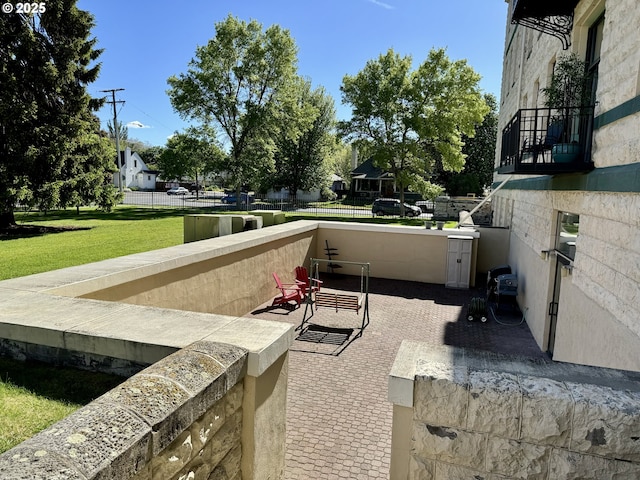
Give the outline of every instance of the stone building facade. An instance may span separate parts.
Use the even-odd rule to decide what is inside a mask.
[[[507,179],[505,186],[493,196],[493,225],[510,229],[509,262],[519,281],[518,301],[538,345],[559,361],[640,371],[640,195],[640,17],[640,4],[635,0],[576,0],[565,2],[539,2],[524,0],[508,0],[509,8],[506,31],[501,99],[497,145],[495,186]],[[579,139],[585,158],[576,167],[559,165],[551,150],[545,153],[545,128],[525,133],[523,119],[526,114],[535,121],[544,117],[545,97],[543,89],[549,85],[556,65],[569,52],[586,61],[593,87],[592,113]],[[569,9],[558,16],[548,17],[559,4]],[[536,153],[532,147],[536,141],[541,148]]]

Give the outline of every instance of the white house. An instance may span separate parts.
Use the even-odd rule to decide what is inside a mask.
[[[118,174],[114,173],[114,184],[116,187],[129,188],[144,190],[155,190],[156,185],[157,171],[150,170],[140,156],[136,153],[131,151],[129,146],[125,150],[120,152],[120,173],[121,183],[118,182]]]

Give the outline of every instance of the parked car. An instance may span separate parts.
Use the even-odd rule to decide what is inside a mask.
[[[189,190],[191,192],[194,194],[199,191],[203,191],[204,190],[204,186],[200,184],[196,184],[194,183],[190,185]]]
[[[377,198],[372,205],[372,215],[401,215],[401,203],[399,199],[385,198]],[[407,217],[418,217],[422,212],[421,208],[405,203],[404,204],[404,212]]]
[[[168,195],[187,195],[189,192],[189,190],[183,187],[174,187],[170,189],[167,192]]]
[[[423,213],[434,213],[434,209],[435,205],[433,201],[418,201],[414,204],[421,209]]]
[[[221,200],[223,203],[230,204],[237,204],[237,198],[235,193],[229,194],[224,196]],[[242,204],[253,203],[254,199],[252,195],[249,194],[242,191],[240,200]]]

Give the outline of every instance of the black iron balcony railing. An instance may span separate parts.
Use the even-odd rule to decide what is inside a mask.
[[[560,109],[543,108],[519,110],[502,132],[502,148],[498,173],[533,174],[549,174],[581,172],[592,170],[591,149],[594,107],[568,107]]]
[[[513,0],[512,18],[511,19],[512,23],[516,23],[556,37],[561,40],[565,50],[569,48],[571,41],[571,35],[573,28],[573,12],[579,0]]]
[[[517,21],[526,18],[541,18],[553,16],[567,16],[572,15],[575,8],[579,0],[514,0],[513,5],[512,21]]]

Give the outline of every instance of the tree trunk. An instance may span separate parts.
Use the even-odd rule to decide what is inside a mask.
[[[16,224],[13,210],[9,210],[1,212],[0,213],[0,228],[4,229],[5,228],[9,227]]]
[[[239,182],[236,187],[236,210],[240,211],[242,206],[242,205],[241,184]]]

